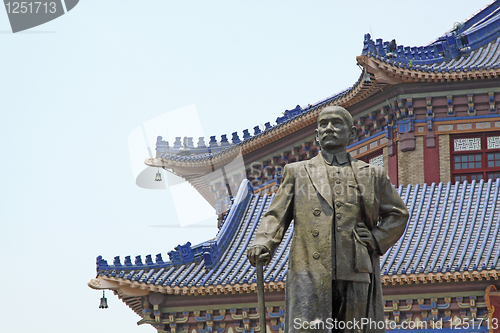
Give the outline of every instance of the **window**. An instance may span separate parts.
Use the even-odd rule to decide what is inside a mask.
[[[480,150],[481,148],[481,143],[480,138],[459,138],[454,140],[454,151],[461,151]]]
[[[489,168],[500,167],[500,152],[496,153],[487,153],[487,167]]]
[[[383,167],[383,155],[378,155],[378,156],[371,158],[368,161],[369,164],[371,164]]]
[[[500,172],[491,172],[493,173],[488,173],[487,175],[489,180],[490,179],[496,180],[494,179],[499,178],[500,178]]]
[[[462,155],[454,156],[455,168],[456,170],[473,169],[481,169],[482,165],[481,161],[482,155],[480,154],[467,154]]]
[[[378,150],[359,159],[365,162],[370,164],[379,166],[384,167],[384,161],[382,151],[381,149]]]
[[[452,180],[460,182],[467,180],[468,182],[475,181],[500,178],[500,135],[497,133],[483,133],[485,134],[463,135],[455,136],[451,138],[451,150],[452,156],[451,160]]]
[[[483,179],[483,174],[481,173],[477,174],[460,175],[456,175],[454,178],[455,182],[462,182],[468,180],[466,181],[470,182],[473,180],[478,181],[482,179]]]

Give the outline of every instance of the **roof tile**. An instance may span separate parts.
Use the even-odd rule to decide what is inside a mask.
[[[491,269],[500,269],[499,259],[500,255],[500,212],[499,195],[500,179],[468,183],[426,184],[398,188],[398,192],[409,209],[410,216],[408,225],[402,237],[381,259],[381,275],[423,274],[445,272],[481,271]],[[237,198],[223,226],[215,240],[220,245],[221,252],[212,267],[207,267],[202,256],[197,256],[192,262],[170,267],[167,272],[165,266],[148,269],[143,265],[122,266],[113,271],[114,267],[109,265],[100,255],[97,259],[97,271],[99,275],[113,276],[120,270],[119,277],[128,280],[164,286],[202,286],[231,285],[255,282],[255,268],[251,266],[246,258],[246,248],[252,243],[256,229],[264,213],[274,197],[254,195],[246,179],[240,187]],[[293,233],[293,223],[287,231],[272,260],[265,268],[264,274],[266,282],[286,280],[288,253]],[[191,247],[192,251],[199,251],[200,245]],[[161,266],[174,265],[171,261]]]

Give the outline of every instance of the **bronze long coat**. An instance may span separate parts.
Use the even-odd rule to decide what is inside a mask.
[[[322,156],[319,154],[311,160],[289,164],[285,166],[282,183],[268,211],[264,216],[257,231],[254,244],[265,245],[273,255],[290,223],[294,219],[294,232],[289,257],[289,264],[286,282],[286,309],[285,332],[302,332],[294,323],[307,321],[324,320],[331,317],[332,305],[332,256],[332,225],[334,218],[333,195]],[[408,218],[408,212],[403,202],[388,178],[384,168],[357,160],[348,155],[351,165],[362,199],[360,204],[364,207],[364,222],[375,238],[380,249],[380,253],[369,253],[365,245],[359,243],[354,234],[354,229],[357,222],[356,217],[345,216],[341,232],[335,232],[335,249],[337,272],[352,272],[356,274],[356,267],[369,262],[371,274],[369,317],[375,320],[384,321],[379,262],[379,256],[386,252],[403,234]],[[326,329],[314,332],[330,332]],[[379,332],[377,329],[369,332]]]

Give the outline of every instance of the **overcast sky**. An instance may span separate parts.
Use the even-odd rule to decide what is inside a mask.
[[[464,20],[489,3],[483,0],[364,1],[180,1],[158,0],[140,1],[82,0],[73,10],[51,22],[20,33],[12,34],[6,12],[0,8],[0,113],[0,216],[1,230],[0,237],[2,301],[0,305],[0,332],[73,332],[156,332],[151,326],[135,326],[140,318],[108,291],[108,310],[98,310],[101,293],[86,286],[87,281],[95,276],[95,257],[101,254],[111,264],[114,256],[161,254],[165,260],[176,245],[190,241],[193,245],[215,237],[216,226],[195,228],[158,228],[151,225],[180,226],[169,190],[146,190],[136,186],[129,153],[129,135],[138,127],[155,117],[191,105],[196,107],[198,119],[185,116],[186,128],[199,121],[206,136],[230,134],[275,120],[284,110],[319,101],[354,84],[361,73],[354,58],[361,53],[364,33],[408,46],[425,45],[453,27],[454,22]],[[150,136],[169,136],[167,130]]]

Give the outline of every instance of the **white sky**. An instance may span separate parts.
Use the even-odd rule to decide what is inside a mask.
[[[82,0],[71,12],[53,21],[22,33],[12,34],[5,11],[0,8],[0,159],[0,237],[2,301],[0,305],[0,332],[142,332],[156,332],[151,326],[135,326],[140,318],[108,291],[108,310],[97,309],[102,293],[87,287],[86,282],[95,276],[95,256],[102,255],[111,265],[114,255],[121,257],[162,253],[164,260],[175,246],[190,241],[193,245],[216,236],[216,228],[154,228],[149,226],[162,224],[179,225],[169,192],[165,190],[146,190],[136,186],[129,155],[128,138],[132,131],[154,117],[195,104],[205,136],[238,133],[269,121],[273,124],[284,110],[316,102],[352,85],[361,73],[354,58],[361,53],[364,34],[371,31],[374,38],[393,39],[406,46],[418,46],[426,44],[488,4],[488,0],[466,1],[423,0],[416,2],[392,1],[180,1],[158,0],[140,1]],[[168,133],[151,133],[165,137]]]

